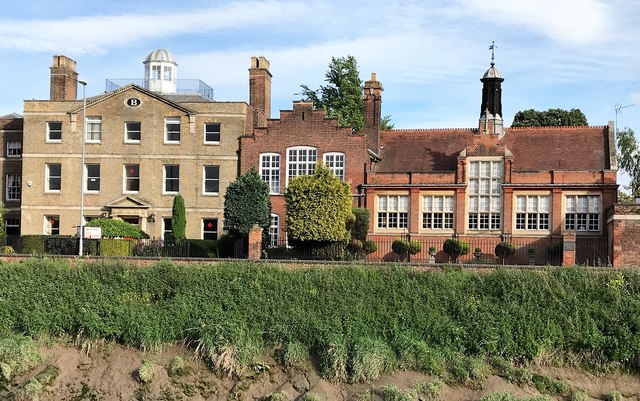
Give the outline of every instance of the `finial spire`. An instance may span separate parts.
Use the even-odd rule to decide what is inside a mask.
[[[489,48],[492,52],[491,59],[491,66],[493,67],[495,65],[494,60],[495,53],[495,48],[497,48],[497,47],[494,43],[494,41],[492,41],[492,43],[489,47]]]

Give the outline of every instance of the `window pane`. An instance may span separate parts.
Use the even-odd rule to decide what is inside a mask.
[[[219,193],[219,166],[204,166],[204,175],[205,173],[204,182],[204,193]]]
[[[126,191],[135,192],[139,191],[139,164],[129,164],[125,166],[125,175],[126,179],[125,188]]]
[[[210,240],[217,240],[218,236],[218,224],[217,219],[203,219],[203,239]]]
[[[206,123],[205,126],[205,142],[220,142],[221,123]]]
[[[126,122],[125,124],[126,136],[126,140],[129,141],[140,141],[141,137],[141,123],[139,122]]]

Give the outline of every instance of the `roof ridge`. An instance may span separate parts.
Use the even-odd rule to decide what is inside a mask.
[[[533,130],[556,129],[564,129],[577,128],[581,128],[586,129],[584,128],[602,129],[607,127],[607,125],[600,125],[590,126],[592,125],[585,126],[573,125],[571,126],[537,126],[515,127],[508,127],[507,130]]]

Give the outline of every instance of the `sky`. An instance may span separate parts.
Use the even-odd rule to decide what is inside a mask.
[[[316,0],[212,1],[208,0],[148,1],[27,0],[3,8],[0,24],[0,115],[22,112],[24,99],[49,99],[49,73],[53,55],[67,55],[76,61],[80,78],[86,80],[88,97],[105,92],[105,79],[141,79],[144,74],[143,61],[150,52],[161,47],[172,53],[179,65],[178,78],[198,78],[214,88],[216,101],[248,101],[248,71],[251,56],[265,56],[270,62],[272,81],[272,118],[277,118],[279,111],[291,109],[303,83],[315,89],[324,83],[324,76],[332,57],[354,56],[358,62],[361,80],[366,81],[374,71],[384,87],[382,113],[390,116],[396,128],[470,128],[478,126],[482,84],[479,80],[491,62],[490,44],[495,41],[495,65],[506,80],[502,83],[504,123],[509,127],[516,112],[528,109],[577,108],[583,111],[590,125],[604,125],[617,119],[619,128],[630,127],[640,135],[640,3],[636,0],[402,0]]]

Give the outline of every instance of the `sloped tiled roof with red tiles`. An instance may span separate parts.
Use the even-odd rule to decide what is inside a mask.
[[[375,172],[419,172],[442,171],[455,171],[459,153],[469,144],[473,143],[473,137],[476,130],[472,129],[415,129],[411,130],[398,130],[380,131],[380,144],[381,148],[379,153],[381,160],[375,168]]]
[[[505,134],[498,144],[507,148],[514,155],[514,170],[529,171],[570,170],[577,171],[610,169],[609,139],[607,127],[597,126],[593,127],[537,127],[507,128]],[[473,144],[475,129],[416,129],[414,130],[397,130],[381,131],[380,154],[381,160],[375,168],[375,172],[410,172],[455,171],[458,156],[465,146]]]
[[[610,169],[609,138],[608,128],[604,126],[595,126],[583,127],[529,127],[507,128],[504,136],[501,141],[513,154],[515,158],[514,169],[523,171],[530,170],[570,170],[577,171]]]

